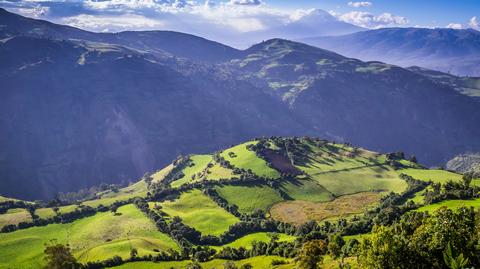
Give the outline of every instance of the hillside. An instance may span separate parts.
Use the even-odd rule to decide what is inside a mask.
[[[406,67],[414,65],[462,76],[480,76],[480,32],[472,29],[461,30],[436,28],[435,29],[417,28],[384,28],[386,29],[369,30],[341,36],[325,37],[315,37],[303,39],[301,41],[312,45],[331,50],[344,55],[367,61],[381,61]]]
[[[205,268],[221,266],[228,260],[236,260],[239,265],[249,263],[256,268],[294,268],[293,258],[299,245],[308,235],[315,237],[315,230],[335,226],[346,235],[369,232],[372,227],[371,220],[377,218],[384,207],[398,207],[402,210],[434,210],[438,203],[423,201],[422,194],[433,186],[431,182],[462,182],[461,175],[441,170],[429,170],[404,158],[402,153],[381,154],[361,148],[314,138],[290,138],[273,137],[250,141],[207,155],[181,155],[170,165],[144,177],[136,184],[117,190],[113,189],[100,192],[92,200],[80,201],[70,205],[57,200],[55,206],[35,205],[20,201],[0,203],[0,269],[18,265],[24,268],[37,268],[43,264],[43,246],[51,240],[69,245],[76,258],[83,263],[91,262],[91,267],[99,265],[110,267],[122,264],[121,268],[164,268],[169,267],[182,268],[200,256],[196,252],[205,252],[200,260]],[[453,208],[471,204],[470,200],[444,200],[438,201]],[[244,254],[232,254],[231,248],[243,247],[251,252]],[[284,267],[271,267],[272,260],[285,260]],[[258,243],[270,246],[271,251],[260,251]],[[137,249],[137,258],[131,258],[131,249]],[[326,263],[330,259],[333,267],[337,261],[326,256]],[[479,185],[480,179],[473,179],[472,186]],[[405,203],[407,199],[413,199],[415,203]],[[389,199],[398,199],[392,206]],[[479,203],[471,203],[477,208]],[[209,255],[210,249],[216,250]],[[162,262],[153,264],[153,260]]]
[[[197,37],[168,32],[129,32],[113,34],[100,34],[23,17],[1,10],[0,24],[5,25],[0,31],[0,79],[4,88],[0,95],[0,130],[7,130],[0,135],[0,145],[3,150],[0,155],[1,195],[26,199],[51,198],[60,192],[74,191],[103,183],[126,183],[134,181],[146,172],[167,165],[177,155],[190,152],[207,153],[263,135],[301,136],[305,135],[318,136],[341,142],[348,142],[382,152],[404,151],[415,156],[427,166],[440,166],[456,155],[480,150],[480,113],[474,87],[466,85],[457,86],[459,78],[454,78],[449,82],[412,70],[377,62],[364,62],[303,44],[280,39],[268,40],[243,51],[232,50],[220,44]],[[217,178],[228,172],[218,167]]]

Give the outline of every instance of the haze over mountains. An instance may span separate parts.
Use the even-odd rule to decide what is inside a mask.
[[[363,31],[346,35],[325,37],[312,37],[300,40],[312,45],[335,51],[346,56],[358,58],[362,60],[375,60],[382,61],[406,67],[415,65],[450,73],[458,75],[480,76],[480,32],[472,29],[437,29],[415,28],[387,28],[375,30]]]
[[[380,151],[405,151],[429,165],[440,165],[457,154],[480,150],[480,113],[475,79],[465,81],[455,76],[439,75],[423,69],[406,69],[378,62],[364,62],[311,46],[281,39],[271,39],[242,51],[192,35],[162,31],[107,33],[94,33],[19,16],[0,9],[0,79],[2,83],[0,94],[0,146],[2,150],[0,157],[1,194],[29,199],[51,197],[58,191],[71,191],[103,182],[131,181],[168,163],[179,154],[209,152],[256,136],[283,135],[308,135],[349,142]]]

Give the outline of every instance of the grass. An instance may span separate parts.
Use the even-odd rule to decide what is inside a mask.
[[[63,244],[69,244],[75,256],[82,262],[107,259],[115,255],[128,257],[132,247],[138,248],[139,255],[155,254],[153,249],[161,249],[165,250],[169,248],[178,249],[176,243],[166,235],[158,232],[154,224],[133,205],[127,205],[119,208],[116,216],[109,212],[99,213],[93,216],[81,219],[69,224],[52,224],[41,227],[34,227],[0,235],[0,268],[40,268],[43,264],[43,254],[44,244],[54,239]]]
[[[220,195],[225,199],[231,204],[237,205],[241,213],[249,213],[253,212],[257,209],[261,209],[266,211],[274,204],[284,200],[278,194],[275,190],[270,187],[264,185],[248,186],[238,186],[226,185],[228,186],[217,187],[216,189]]]
[[[208,168],[207,177],[208,180],[214,180],[227,179],[238,178],[238,176],[234,175],[232,170],[230,169],[225,168],[221,166],[217,163],[213,163],[213,166],[210,168]]]
[[[295,200],[298,200],[314,202],[324,202],[332,200],[333,198],[332,194],[319,184],[312,180],[298,180],[294,181],[286,181],[282,183],[281,188],[288,195]]]
[[[39,216],[39,218],[44,219],[48,219],[54,217],[56,215],[53,209],[51,208],[40,208],[35,210],[35,214]]]
[[[173,164],[169,164],[169,165],[162,169],[158,171],[153,174],[152,175],[153,180],[152,181],[153,183],[157,183],[163,180],[168,173],[174,168],[174,166]]]
[[[184,176],[173,182],[171,184],[172,187],[178,187],[182,185],[191,181],[200,179],[201,177],[202,172],[206,169],[208,164],[212,161],[212,156],[210,155],[192,155],[190,158],[192,162],[193,163],[189,166],[188,166],[183,170]],[[191,178],[195,175],[195,179]]]
[[[480,198],[476,198],[478,199],[466,200],[448,200],[433,204],[423,206],[417,209],[416,211],[424,212],[426,211],[433,212],[437,210],[442,207],[446,207],[451,209],[455,209],[461,207],[469,207],[480,208]]]
[[[21,222],[30,222],[32,221],[30,213],[25,209],[21,208],[13,208],[15,209],[10,209],[4,214],[0,214],[0,228],[1,228],[7,225],[16,225],[20,223]]]
[[[367,192],[349,195],[346,195],[329,202],[319,203],[304,201],[288,201],[276,204],[271,208],[270,212],[273,218],[279,220],[297,225],[302,224],[310,220],[321,221],[326,219],[349,216],[349,215],[362,213],[366,209],[374,205],[379,201],[381,194],[373,192]]]
[[[293,269],[294,265],[292,261],[288,259],[282,257],[276,256],[259,256],[237,261],[233,261],[238,268],[246,264],[252,265],[254,269],[266,269],[270,268],[283,269]],[[113,268],[118,269],[167,269],[171,268],[176,269],[182,269],[186,268],[190,261],[176,261],[172,262],[160,262],[156,263],[152,262],[139,262],[129,263]],[[202,269],[214,269],[212,268],[220,269],[224,267],[226,260],[216,259],[207,262],[201,263]],[[288,264],[279,266],[271,266],[272,260],[280,260],[284,261],[289,262]]]
[[[241,168],[246,170],[251,169],[253,173],[259,176],[270,178],[277,178],[280,176],[279,172],[272,168],[268,166],[267,162],[257,156],[254,152],[247,149],[247,146],[258,143],[257,141],[252,141],[250,142],[244,143],[233,147],[222,152],[221,156],[231,163],[234,167]],[[230,151],[236,155],[234,156],[229,156]]]
[[[164,212],[171,216],[178,216],[182,219],[184,223],[196,229],[204,235],[219,235],[228,230],[229,226],[239,221],[236,217],[220,207],[207,196],[200,191],[196,189],[189,192],[183,193],[180,198],[173,201],[162,202],[161,205]]]
[[[440,183],[443,184],[450,180],[457,181],[461,181],[462,179],[462,175],[451,172],[449,171],[443,170],[415,169],[410,168],[408,169],[404,169],[396,171],[400,174],[401,173],[406,174],[416,179],[424,181],[430,181],[430,180],[436,183]]]
[[[262,232],[258,232],[260,233],[255,233],[247,235],[236,240],[230,243],[223,246],[216,247],[216,246],[212,248],[219,250],[225,247],[230,247],[234,248],[245,247],[246,249],[250,249],[252,244],[254,241],[259,242],[266,242],[266,243],[270,242],[271,238],[271,234],[270,233]],[[296,237],[284,234],[278,233],[277,234],[279,237],[278,242],[285,242],[285,241],[289,242],[293,241],[297,238]]]
[[[371,167],[365,167],[342,171],[311,174],[311,177],[319,184],[335,195],[337,196],[369,191],[392,191],[397,193],[401,193],[407,188],[407,184],[404,180],[400,179],[398,174],[393,170],[387,167],[381,166],[375,166]]]
[[[103,193],[99,199],[96,199],[82,202],[83,205],[94,207],[98,207],[100,205],[108,206],[112,204],[117,201],[122,201],[130,199],[136,197],[145,197],[147,192],[147,185],[145,181],[141,180],[136,183],[129,186],[121,189],[117,192],[110,191]]]

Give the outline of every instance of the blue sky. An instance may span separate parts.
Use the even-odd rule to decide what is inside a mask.
[[[374,29],[386,27],[434,27],[462,29],[469,28],[480,30],[480,0],[365,0],[359,1],[337,0],[179,0],[0,0],[0,6],[12,11],[26,16],[44,19],[93,31],[106,32],[129,30],[170,30],[191,33],[234,45],[238,39],[249,40],[243,46],[262,38],[280,35],[287,30],[297,34],[298,39],[302,36],[332,34],[332,31],[322,31],[322,27],[333,21],[339,22],[333,30],[341,34],[348,30],[339,24],[348,24],[367,29]]]
[[[480,0],[382,0],[372,0],[370,6],[362,8],[364,10],[376,14],[387,12],[408,18],[410,22],[408,25],[413,26],[420,25],[432,27],[444,27],[451,23],[457,23],[466,22],[475,16],[480,18]],[[347,4],[352,1],[334,0],[297,0],[293,1],[271,0],[268,2],[272,5],[277,5],[281,7],[293,9],[298,8],[311,8],[311,7],[323,9],[328,11],[333,10],[338,12],[345,13],[355,9]]]

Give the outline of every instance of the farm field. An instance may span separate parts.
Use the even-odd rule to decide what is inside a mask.
[[[342,196],[330,202],[316,203],[304,201],[288,201],[276,204],[271,208],[270,212],[273,218],[279,220],[299,225],[311,220],[320,221],[330,218],[337,217],[343,217],[354,214],[362,213],[365,209],[374,205],[379,201],[381,194],[373,192],[367,192]]]
[[[10,209],[4,214],[0,214],[0,228],[7,225],[12,225],[10,224],[16,225],[21,222],[31,222],[32,220],[30,213],[25,209],[21,208],[16,208],[14,209]]]
[[[462,179],[462,175],[458,174],[448,171],[444,170],[424,169],[414,169],[411,168],[407,169],[402,169],[397,171],[399,174],[402,173],[406,174],[416,179],[426,181],[430,181],[430,180],[434,182],[443,184],[447,182],[448,180],[459,181]]]
[[[274,204],[283,200],[277,193],[274,189],[265,185],[245,186],[238,186],[226,185],[228,186],[217,187],[216,189],[220,195],[230,203],[238,206],[239,212],[244,213],[252,213],[257,209],[261,209],[266,211]]]
[[[133,246],[138,249],[139,255],[153,254],[153,248],[166,250],[170,248],[178,249],[176,243],[166,235],[158,232],[154,224],[147,218],[133,205],[127,205],[118,208],[118,215],[114,216],[111,212],[99,213],[93,216],[84,218],[68,224],[52,224],[41,227],[34,227],[13,232],[0,234],[0,268],[38,268],[42,265],[44,244],[54,239],[63,244],[69,244],[74,255],[82,262],[108,259],[115,255],[126,257],[130,256],[130,250]]]
[[[293,199],[298,200],[314,202],[324,202],[332,200],[334,196],[330,192],[313,180],[308,179],[306,180],[291,180],[282,182],[281,186],[281,190],[282,190],[289,196]]]
[[[174,165],[172,164],[170,164],[164,168],[157,171],[150,176],[153,178],[152,182],[155,183],[157,183],[163,180],[166,175],[174,168]]]
[[[209,168],[206,176],[208,180],[230,179],[234,178],[238,178],[238,176],[234,175],[232,170],[224,167],[220,166],[220,164],[213,162],[213,166]]]
[[[234,261],[234,263],[238,268],[245,264],[250,264],[255,269],[268,269],[272,268],[279,269],[291,269],[295,268],[293,263],[288,259],[283,258],[278,256],[259,256],[238,261]],[[185,269],[187,265],[191,263],[190,261],[176,261],[174,262],[161,262],[157,263],[149,262],[138,262],[127,264],[121,265],[123,266],[113,267],[116,269],[171,269],[169,268],[178,269]],[[202,263],[200,263],[203,269],[216,269],[223,268],[223,265],[227,262],[226,260],[214,259],[214,260]],[[280,260],[285,261],[290,263],[285,265],[273,266],[270,264],[275,260]]]
[[[480,208],[480,198],[476,198],[478,199],[466,200],[451,200],[441,201],[441,202],[423,206],[417,209],[416,211],[423,212],[427,211],[432,212],[433,212],[442,207],[446,207],[450,209],[453,209],[461,207],[473,207],[477,209]]]
[[[254,241],[259,242],[264,242],[268,243],[271,239],[273,234],[264,232],[258,232],[260,233],[255,233],[247,235],[236,240],[228,244],[221,246],[213,246],[213,248],[219,250],[225,247],[230,247],[234,248],[245,247],[246,249],[250,249],[252,244]],[[296,237],[293,236],[280,233],[276,233],[274,234],[278,236],[278,242],[285,242],[285,241],[289,242],[294,241]]]
[[[407,184],[404,180],[400,179],[398,174],[390,168],[382,166],[373,166],[371,167],[364,167],[351,169],[344,171],[340,171],[322,172],[314,174],[309,174],[312,179],[332,193],[337,196],[361,192],[374,191],[392,191],[397,193],[401,193],[407,188]]]
[[[231,163],[234,167],[241,168],[246,170],[251,169],[253,173],[259,176],[270,178],[277,178],[280,176],[279,172],[272,168],[268,166],[267,162],[257,156],[254,152],[247,149],[247,146],[258,143],[257,141],[252,141],[250,142],[244,143],[225,150],[220,154],[223,158]],[[233,156],[230,156],[230,152],[234,154]]]
[[[229,226],[239,221],[236,217],[231,214],[220,207],[207,196],[200,191],[196,189],[182,194],[179,199],[172,201],[168,201],[160,203],[162,207],[161,210],[170,216],[177,216],[181,218],[185,224],[195,228],[203,234],[201,235],[219,235],[226,231]]]
[[[190,158],[192,162],[191,165],[187,166],[182,172],[184,173],[184,176],[173,182],[171,184],[172,187],[178,187],[184,184],[194,180],[198,179],[200,173],[204,171],[207,167],[207,166],[212,160],[212,156],[210,155],[192,155]],[[195,179],[191,178],[195,176]]]

